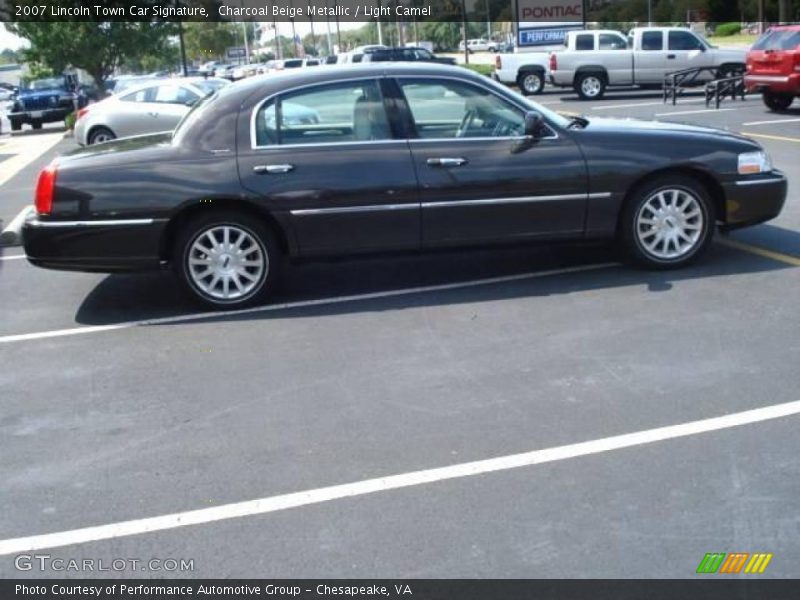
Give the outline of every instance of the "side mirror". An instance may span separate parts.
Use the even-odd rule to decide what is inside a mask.
[[[524,132],[526,136],[530,136],[535,139],[539,138],[543,134],[544,128],[544,120],[541,114],[535,111],[529,111],[525,114],[524,121]]]
[[[191,107],[195,105],[197,103],[198,99],[191,99],[184,102],[185,106]]]

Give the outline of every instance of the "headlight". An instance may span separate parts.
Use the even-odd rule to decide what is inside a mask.
[[[72,94],[66,94],[68,95],[63,95],[59,96],[58,100],[61,102],[72,101],[74,100],[74,95]]]
[[[754,152],[743,153],[738,156],[738,173],[743,175],[772,172],[773,168],[772,162],[768,154],[764,151],[758,151]]]

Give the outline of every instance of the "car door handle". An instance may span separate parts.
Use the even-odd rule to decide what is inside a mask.
[[[273,165],[258,165],[253,167],[253,171],[258,174],[282,174],[290,172],[294,169],[294,166],[290,164],[277,164]]]
[[[152,112],[148,112],[149,115],[153,117],[158,117],[159,114],[160,113],[151,111]]]
[[[676,59],[676,55],[674,54],[669,54],[667,55],[667,59],[673,60],[671,59]]]
[[[455,167],[464,165],[468,163],[467,159],[459,157],[444,157],[440,158],[428,158],[426,163],[430,166],[449,167]]]

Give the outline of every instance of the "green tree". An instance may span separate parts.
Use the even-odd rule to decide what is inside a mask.
[[[25,60],[41,63],[56,72],[72,67],[83,69],[91,76],[99,89],[104,89],[104,82],[118,67],[141,60],[145,56],[156,56],[165,52],[175,28],[175,23],[159,22],[82,22],[77,21],[35,22],[6,23],[7,28],[30,42],[30,47],[22,51]]]

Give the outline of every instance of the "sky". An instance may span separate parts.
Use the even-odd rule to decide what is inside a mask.
[[[0,29],[0,50],[7,48],[13,49],[17,49],[25,44],[26,42],[17,36],[9,32],[5,28],[4,24]]]

